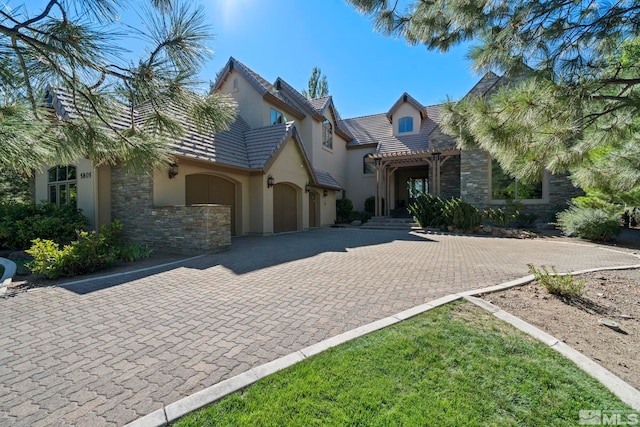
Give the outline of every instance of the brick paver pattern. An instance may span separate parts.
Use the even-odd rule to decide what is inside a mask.
[[[355,229],[317,229],[310,232],[234,239],[229,252],[210,255],[162,270],[66,287],[37,288],[0,300],[0,425],[23,426],[60,425],[104,426],[125,424],[184,397],[244,371],[346,331],[445,295],[500,283],[527,275],[527,263],[554,265],[561,271],[638,263],[637,258],[592,245],[567,243],[559,239],[522,240]]]

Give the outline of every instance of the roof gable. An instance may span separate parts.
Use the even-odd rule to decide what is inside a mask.
[[[424,106],[406,92],[404,92],[398,100],[394,104],[391,108],[386,114],[387,119],[392,122],[392,117],[396,110],[404,103],[408,103],[414,107],[420,114],[421,118],[424,119],[427,115],[427,111],[425,106]]]

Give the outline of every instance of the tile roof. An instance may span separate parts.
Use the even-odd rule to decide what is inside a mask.
[[[325,97],[318,98],[310,100],[309,101],[309,102],[314,109],[319,112],[323,112],[329,104],[333,97],[329,96],[325,96]]]
[[[373,115],[342,120],[341,124],[355,139],[348,144],[349,147],[355,147],[363,145],[376,144],[376,153],[384,154],[394,152],[403,153],[424,151],[429,149],[429,137],[438,126],[440,118],[441,104],[424,107],[427,115],[422,121],[419,131],[415,133],[403,135],[393,135],[393,125],[389,120],[386,113],[382,113]],[[456,144],[452,139],[452,146]]]
[[[342,190],[343,188],[338,181],[334,178],[327,172],[315,169],[315,173],[317,181],[317,185],[324,187],[333,189],[338,190]]]
[[[273,154],[276,153],[281,146],[288,138],[291,134],[295,122],[288,122],[280,124],[248,130],[245,134],[245,142],[250,169],[259,169],[264,167],[270,159]]]
[[[250,129],[249,125],[239,116],[229,126],[229,130],[212,133],[199,131],[193,123],[189,121],[185,112],[174,106],[168,106],[164,109],[180,121],[184,129],[184,135],[169,142],[170,149],[174,154],[190,158],[209,161],[218,164],[252,170],[264,169],[287,140],[298,135],[293,121],[281,124],[254,129]],[[52,88],[52,106],[63,120],[79,118],[78,109],[74,105],[70,92],[60,88]],[[118,127],[122,129],[129,127],[131,118],[127,108],[121,104],[115,108],[117,112],[111,119],[115,120]],[[150,104],[144,104],[134,109],[134,120],[139,126],[152,111]],[[309,161],[301,143],[299,145],[304,157]],[[92,114],[88,107],[83,109],[85,113]],[[313,176],[314,172],[309,165],[310,172]],[[81,102],[76,103],[82,107]]]

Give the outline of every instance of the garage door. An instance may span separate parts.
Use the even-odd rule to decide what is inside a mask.
[[[186,204],[189,206],[193,204],[218,204],[231,206],[231,234],[236,236],[236,204],[235,199],[236,187],[234,183],[221,177],[195,174],[186,176]]]
[[[274,207],[274,233],[278,233],[297,230],[297,220],[298,216],[297,211],[297,192],[295,188],[289,185],[280,183],[282,184],[277,184],[273,187]]]

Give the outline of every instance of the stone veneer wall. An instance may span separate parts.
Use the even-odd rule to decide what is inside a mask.
[[[488,164],[490,160],[488,153],[480,150],[463,150],[461,154],[460,177],[461,181],[460,190],[462,198],[480,209],[485,209],[490,205]],[[548,203],[523,204],[521,211],[536,214],[538,221],[554,221],[556,213],[566,208],[568,200],[584,193],[573,185],[567,175],[549,175]]]
[[[113,167],[111,175],[112,182],[111,187],[112,218],[121,221],[124,227],[123,233],[126,239],[158,249],[166,248],[183,253],[216,252],[227,249],[231,242],[231,210],[229,206],[217,205],[204,205],[153,207],[153,178],[148,175],[125,174],[120,167]]]
[[[460,157],[456,156],[450,158],[441,166],[440,177],[440,194],[443,199],[456,198],[460,197]]]

